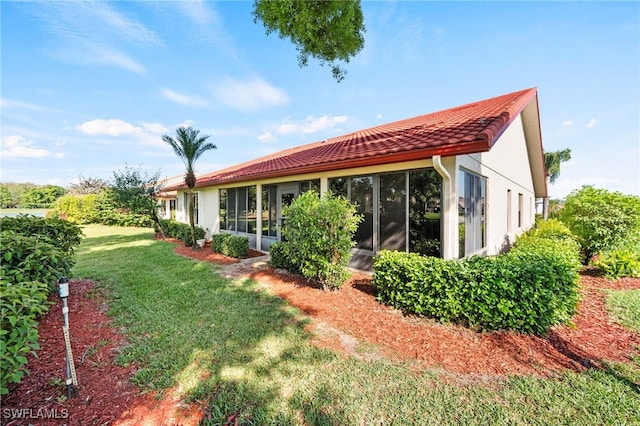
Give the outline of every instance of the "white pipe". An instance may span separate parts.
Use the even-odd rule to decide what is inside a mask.
[[[442,224],[441,233],[441,254],[444,259],[453,259],[457,258],[457,212],[455,200],[455,188],[452,188],[452,178],[450,173],[442,163],[442,159],[440,155],[435,155],[431,158],[435,170],[442,176],[443,180],[442,190],[443,194],[442,201],[443,205],[441,211]]]

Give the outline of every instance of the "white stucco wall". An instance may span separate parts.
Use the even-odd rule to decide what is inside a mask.
[[[531,227],[535,218],[535,200],[533,182],[522,122],[519,116],[500,137],[490,152],[454,157],[445,157],[441,159],[442,165],[451,178],[449,186],[444,182],[443,192],[450,187],[450,194],[443,193],[443,223],[448,226],[442,232],[443,244],[443,254],[445,258],[456,258],[458,251],[458,207],[457,203],[458,171],[462,168],[487,178],[486,234],[487,238],[486,247],[477,253],[483,255],[497,254],[514,242],[516,235]],[[431,158],[423,160],[310,174],[298,175],[198,189],[199,195],[199,225],[207,230],[207,238],[219,232],[219,189],[226,188],[320,179],[321,191],[327,190],[327,180],[333,177],[352,176],[433,167],[433,162]],[[187,222],[187,217],[184,213],[184,199],[183,192],[179,190],[176,217],[178,221]],[[523,225],[518,228],[518,193],[523,195]],[[507,191],[511,189],[511,210],[507,205]],[[511,229],[508,230],[507,211],[511,211]]]
[[[463,168],[487,178],[487,192],[486,229],[487,241],[486,248],[477,254],[486,254],[490,255],[499,253],[515,242],[515,237],[531,227],[535,220],[535,197],[533,182],[522,122],[519,116],[501,136],[489,152],[479,154],[465,155],[458,157],[458,167]],[[518,227],[518,210],[519,194],[523,196],[522,226]],[[507,207],[508,190],[511,190],[511,208]],[[509,221],[507,215],[510,210],[511,221],[511,230],[507,229]]]

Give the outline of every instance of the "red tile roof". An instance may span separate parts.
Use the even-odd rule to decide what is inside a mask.
[[[322,141],[288,149],[199,177],[195,187],[201,187],[219,184],[251,181],[259,179],[383,164],[429,158],[435,155],[447,156],[488,151],[500,136],[531,100],[536,98],[537,89],[531,88],[433,113],[382,125]]]

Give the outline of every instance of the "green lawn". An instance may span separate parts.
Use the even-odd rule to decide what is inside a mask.
[[[520,377],[484,380],[478,377],[463,377],[459,380],[444,373],[414,371],[410,365],[386,360],[370,361],[343,358],[327,350],[319,350],[309,344],[309,336],[304,332],[305,316],[269,294],[253,281],[232,281],[219,277],[214,266],[174,255],[171,243],[154,240],[149,229],[88,226],[83,229],[86,237],[78,252],[73,277],[95,279],[107,295],[111,315],[126,332],[130,343],[120,354],[119,363],[134,363],[141,366],[133,381],[146,389],[161,389],[177,385],[187,399],[208,401],[212,424],[220,424],[235,412],[241,424],[367,425],[378,424],[416,425],[537,424],[541,425],[640,424],[640,361],[635,365],[614,364],[608,371],[594,370],[579,374],[565,373],[554,379]]]

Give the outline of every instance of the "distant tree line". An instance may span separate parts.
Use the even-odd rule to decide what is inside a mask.
[[[16,183],[10,182],[0,184],[0,208],[51,208],[59,197],[63,196],[67,191],[65,188],[54,185],[36,185],[32,183]]]

